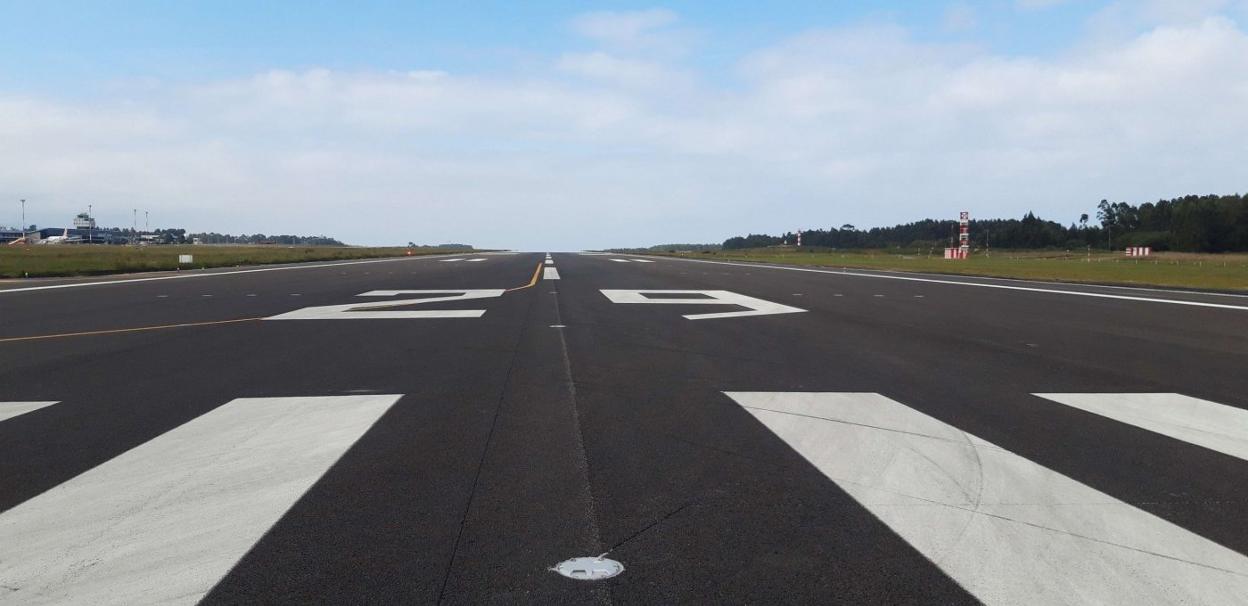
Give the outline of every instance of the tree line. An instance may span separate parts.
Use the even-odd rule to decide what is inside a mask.
[[[267,235],[262,233],[233,235],[209,232],[203,233],[181,234],[180,242],[192,242],[197,239],[204,244],[268,244],[306,246],[347,246],[342,242],[333,238],[321,235],[313,236],[305,236],[285,234],[277,235]]]
[[[1120,249],[1127,246],[1149,246],[1156,250],[1199,252],[1248,251],[1248,195],[1223,195],[1189,196],[1134,205],[1124,202],[1101,201],[1095,213],[1096,223],[1090,223],[1090,215],[1084,214],[1067,226],[1052,220],[1041,219],[1030,211],[1020,219],[971,219],[970,238],[974,248],[1033,249],[1055,248],[1074,249]],[[802,246],[837,248],[938,247],[957,246],[958,221],[925,219],[921,221],[887,227],[858,229],[851,224],[802,232]],[[725,249],[757,248],[796,243],[796,233],[788,232],[780,235],[752,234],[729,238],[721,246]]]

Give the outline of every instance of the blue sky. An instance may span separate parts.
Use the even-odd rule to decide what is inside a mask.
[[[562,2],[415,3],[411,2],[52,2],[2,2],[4,19],[0,24],[0,70],[7,88],[80,94],[121,78],[174,78],[238,76],[275,67],[390,70],[427,69],[484,72],[513,69],[514,63],[592,46],[569,30],[568,21],[578,14],[598,10],[625,12],[652,9],[657,5]],[[911,2],[669,3],[660,6],[678,13],[697,38],[696,51],[686,59],[714,74],[730,66],[740,54],[804,30],[870,22],[895,22],[911,27],[918,38],[961,41],[984,45],[1005,53],[1052,53],[1074,39],[1098,7],[1097,3],[1067,2],[1043,10],[1021,9],[1007,2],[966,3],[978,22],[974,28],[951,31],[944,20],[955,3]]]
[[[1104,197],[1134,201],[1241,189],[1248,102],[1248,2],[1233,0],[1107,2],[1000,0],[979,2],[461,3],[359,2],[0,2],[0,199],[29,198],[36,222],[54,226],[91,202],[104,223],[138,205],[166,223],[198,230],[321,232],[361,243],[465,241],[484,246],[553,249],[719,240],[739,233],[825,226],[890,224],[972,208],[978,217],[1036,213],[1067,222]],[[342,222],[344,204],[360,222]]]

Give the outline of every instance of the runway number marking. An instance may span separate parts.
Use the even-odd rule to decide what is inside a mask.
[[[988,604],[1062,603],[1142,604],[1171,603],[1234,604],[1248,594],[1248,557],[1102,492],[884,396],[872,393],[724,392],[838,486],[979,600]],[[1156,401],[1091,402],[1062,397],[1068,404],[1143,418],[1157,411]]]
[[[420,319],[443,318],[478,318],[485,314],[485,309],[427,310],[396,310],[391,308],[402,306],[501,297],[505,289],[459,289],[455,290],[379,290],[360,293],[359,297],[394,297],[398,295],[449,295],[410,299],[353,303],[340,305],[318,306],[308,307],[265,318],[267,320],[317,320],[368,319]]]
[[[808,310],[764,300],[724,290],[638,290],[604,289],[600,291],[613,303],[632,304],[671,304],[694,305],[733,305],[747,308],[747,311],[693,314],[683,315],[688,320],[716,319],[798,313]],[[646,295],[691,295],[686,297],[673,297],[651,298]]]

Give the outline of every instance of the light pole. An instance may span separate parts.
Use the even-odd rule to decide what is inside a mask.
[[[93,222],[92,213],[93,205],[89,204],[88,207],[88,225],[89,243],[93,243],[93,238],[94,226]]]
[[[21,199],[21,229],[23,237],[25,237],[27,228],[26,220],[25,215],[25,199]]]
[[[149,211],[145,210],[145,233],[149,233],[150,231]]]
[[[132,209],[132,240],[134,245],[137,246],[138,244],[137,231],[137,209]]]

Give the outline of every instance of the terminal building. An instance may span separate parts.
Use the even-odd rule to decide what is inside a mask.
[[[0,245],[17,243],[25,237],[25,242],[33,244],[50,237],[65,235],[76,238],[81,238],[81,244],[124,244],[129,242],[129,237],[121,232],[99,229],[94,218],[85,213],[79,213],[73,220],[73,228],[55,227],[48,227],[30,231],[24,231],[20,229],[0,229]]]

